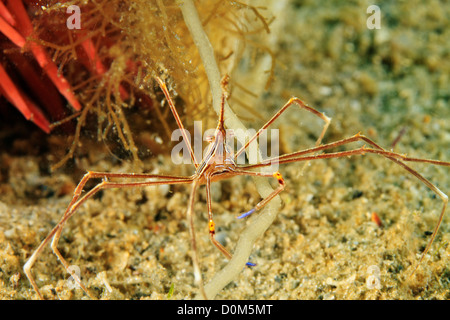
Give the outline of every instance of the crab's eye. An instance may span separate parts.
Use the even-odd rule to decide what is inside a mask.
[[[216,136],[211,135],[207,135],[205,138],[206,141],[209,142],[209,143],[214,141],[215,137]]]

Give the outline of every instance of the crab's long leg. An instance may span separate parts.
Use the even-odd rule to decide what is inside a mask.
[[[57,246],[63,227],[65,223],[87,199],[91,197],[100,190],[114,188],[130,188],[166,184],[189,184],[193,181],[192,177],[173,177],[165,175],[139,174],[110,173],[88,172],[80,182],[75,191],[73,198],[60,221],[56,225],[33,253],[24,266],[24,272],[41,300],[43,298],[31,272],[31,269],[40,254],[49,241],[53,238],[51,246],[52,250],[62,263],[66,269],[85,292],[91,297],[93,297],[82,283],[79,278],[72,274],[69,269],[69,265],[57,248]],[[93,178],[104,178],[104,180],[89,191],[82,197],[80,197],[86,182]],[[157,181],[129,182],[114,182],[107,180],[111,178],[131,178],[129,179],[143,178],[162,179]]]
[[[246,169],[251,169],[261,167],[266,167],[275,164],[280,164],[284,163],[295,162],[296,161],[289,161],[289,159],[294,159],[298,158],[303,155],[310,154],[348,144],[353,142],[362,141],[368,143],[376,149],[387,151],[367,137],[358,133],[348,138],[325,144],[320,146],[307,149],[263,160],[259,164],[246,165],[242,167]],[[393,152],[391,154],[403,161],[408,162],[419,162],[426,163],[443,166],[450,166],[450,162],[428,159],[410,157]]]
[[[181,132],[183,138],[189,150],[191,158],[196,168],[198,167],[199,163],[196,158],[191,144],[186,134],[186,131],[177,112],[174,104],[171,98],[167,88],[165,84],[160,78],[157,77],[155,78],[164,94],[171,110],[174,117]]]
[[[284,112],[291,106],[295,104],[299,106],[300,108],[305,110],[322,119],[325,123],[322,130],[321,134],[316,142],[316,146],[319,146],[329,126],[331,119],[324,114],[313,108],[307,105],[301,100],[299,98],[293,97],[276,113],[272,117],[266,124],[262,126],[254,136],[248,140],[244,146],[235,153],[234,159],[236,160],[239,155],[265,130]]]
[[[267,197],[262,200],[253,208],[247,212],[240,215],[236,218],[240,219],[244,218],[261,209],[276,196],[282,191],[284,190],[285,186],[285,182],[280,172],[269,173],[249,171],[250,170],[244,170],[240,168],[234,172],[238,175],[247,175],[254,176],[269,177],[273,177],[277,179],[279,186],[271,192]]]
[[[211,201],[212,203],[211,190],[211,180],[209,175],[206,179],[206,198],[208,214],[208,226],[210,238],[213,244],[224,254],[227,259],[231,259],[233,257],[232,256],[226,248],[219,242],[215,239],[215,224],[213,220],[212,210],[212,206]]]
[[[245,170],[268,166],[275,164],[283,164],[295,162],[347,157],[355,155],[364,155],[368,153],[377,154],[382,156],[392,161],[402,167],[414,176],[436,194],[442,200],[443,204],[437,223],[428,243],[412,273],[413,274],[425,257],[436,237],[438,231],[443,219],[448,202],[448,196],[432,183],[415,170],[408,166],[403,162],[419,162],[450,167],[450,162],[415,158],[400,154],[395,152],[387,151],[382,148],[370,139],[357,133],[352,137],[317,147],[281,156],[277,158],[268,159],[259,164],[244,166]],[[351,150],[332,153],[318,154],[320,155],[303,156],[309,154],[350,143],[356,141],[363,141],[375,148],[368,148],[364,146],[360,148]]]
[[[210,177],[207,177],[206,182],[206,196],[208,212],[208,223],[209,233],[211,241],[221,252],[226,258],[230,260],[232,258],[232,254],[218,241],[215,238],[215,224],[213,220],[212,209],[211,202],[212,204],[212,199],[210,190],[211,182]],[[251,263],[247,263],[248,266],[253,266],[255,265]]]
[[[199,179],[193,179],[192,187],[188,205],[187,212],[186,216],[189,227],[190,232],[192,253],[191,254],[193,262],[194,274],[194,278],[200,289],[200,291],[205,300],[207,297],[204,289],[202,277],[199,262],[197,251],[197,247],[195,233],[193,214],[194,210],[195,196],[200,183]]]

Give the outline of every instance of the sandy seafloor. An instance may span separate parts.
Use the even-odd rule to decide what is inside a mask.
[[[450,299],[450,222],[448,209],[434,244],[415,274],[408,279],[437,222],[443,202],[416,178],[388,160],[376,155],[313,162],[300,174],[303,164],[290,164],[279,169],[288,184],[281,196],[283,204],[276,220],[254,246],[250,260],[258,265],[243,270],[238,277],[217,295],[216,299]],[[334,119],[324,140],[328,142],[350,136],[360,131],[388,150],[400,132],[404,132],[394,150],[415,157],[450,161],[450,44],[450,7],[446,1],[387,1],[378,3],[381,10],[381,30],[371,30],[366,27],[367,7],[373,3],[365,1],[278,1],[273,7],[276,18],[268,45],[277,58],[274,83],[251,103],[266,119],[294,94]],[[108,299],[166,299],[172,285],[172,299],[190,299],[196,294],[185,213],[189,187],[149,187],[141,190],[107,190],[85,204],[65,227],[58,247],[70,264],[80,267],[82,280],[96,297]],[[64,150],[64,139],[47,136],[20,122],[14,126],[3,124],[0,133],[0,299],[37,299],[22,270],[23,264],[60,218],[71,198],[72,191],[86,170],[124,172],[132,170],[131,162],[117,162],[104,147],[83,145],[83,151],[63,169],[50,174],[49,167]],[[252,179],[235,178],[212,185],[214,216],[220,238],[225,238],[227,248],[232,251],[241,231],[253,219],[236,220],[237,215],[248,210],[260,200]],[[44,295],[48,299],[87,299],[82,290],[69,288],[68,275],[48,247],[32,270]],[[293,108],[276,126],[280,128],[282,151],[292,151],[311,146],[320,131],[320,122]],[[195,206],[200,263],[205,283],[228,262],[208,240],[204,186]],[[448,167],[411,165],[448,195],[450,184]],[[147,169],[157,173],[190,174],[189,169],[173,165],[169,158],[161,155],[145,163]],[[257,78],[248,75],[240,80],[250,87],[260,85]],[[379,226],[370,219],[375,211],[384,225]],[[263,124],[258,118],[249,123],[255,128]],[[245,111],[236,111],[239,116],[251,118]],[[375,275],[376,283],[367,282]]]

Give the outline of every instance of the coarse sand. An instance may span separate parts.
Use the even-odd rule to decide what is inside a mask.
[[[366,26],[368,1],[325,1],[277,1],[264,3],[276,17],[267,45],[276,58],[275,77],[267,91],[253,87],[260,84],[249,60],[235,74],[241,84],[260,93],[259,98],[249,97],[250,102],[260,115],[260,119],[236,107],[236,113],[247,121],[247,126],[257,129],[292,96],[297,96],[333,119],[323,142],[331,142],[361,132],[385,148],[414,157],[450,161],[450,43],[450,6],[443,1],[380,1],[381,29],[370,29]],[[281,195],[283,205],[274,223],[256,243],[249,260],[257,265],[246,269],[217,295],[216,299],[450,299],[450,229],[448,208],[433,246],[413,276],[409,278],[437,222],[443,201],[415,177],[396,164],[378,155],[366,155],[349,158],[295,163],[279,167],[288,185]],[[169,289],[173,287],[172,299],[190,299],[197,293],[194,281],[189,233],[185,216],[190,186],[161,186],[138,189],[104,190],[83,205],[65,226],[58,247],[63,255],[80,273],[82,280],[96,297],[108,299],[168,299]],[[22,270],[24,263],[61,217],[71,199],[73,190],[86,171],[133,172],[133,165],[129,160],[118,161],[104,145],[85,139],[81,151],[61,169],[51,173],[49,168],[69,146],[66,137],[44,135],[27,123],[0,124],[0,299],[37,299],[36,295]],[[245,176],[212,184],[213,210],[219,238],[232,250],[246,224],[252,223],[252,217],[238,221],[236,216],[251,209],[260,199],[252,180]],[[32,271],[46,299],[87,299],[81,288],[73,289],[73,282],[48,246],[40,256]],[[313,146],[322,122],[294,107],[273,125],[280,130],[280,152],[291,152]],[[228,262],[209,240],[204,187],[201,187],[195,207],[195,221],[201,267],[205,283]],[[169,155],[161,154],[145,161],[147,172],[191,175],[193,167],[173,165]],[[410,165],[448,195],[450,189],[449,168],[423,164]],[[375,214],[381,219],[380,226],[372,219]],[[233,96],[246,94],[236,89]],[[346,149],[363,145],[356,142]],[[87,184],[92,188],[99,180]]]

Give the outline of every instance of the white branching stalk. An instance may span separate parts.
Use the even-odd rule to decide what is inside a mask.
[[[263,211],[254,217],[249,225],[241,234],[233,254],[233,257],[225,267],[215,275],[209,283],[204,288],[207,298],[213,299],[227,284],[234,280],[243,269],[248,260],[255,242],[264,233],[274,220],[281,204],[279,196],[270,201]],[[213,48],[203,28],[194,4],[192,0],[179,0],[178,3],[182,11],[185,22],[197,47],[208,78],[213,102],[213,107],[217,114],[219,113],[221,101],[222,92],[220,83],[221,79],[221,75],[215,59]],[[246,128],[226,103],[225,108],[225,123],[227,127],[235,130],[237,138],[241,144],[245,144],[245,137],[241,133],[246,132]],[[266,178],[254,178],[259,194],[264,198],[268,196],[273,190]],[[258,150],[258,162],[262,159]]]

